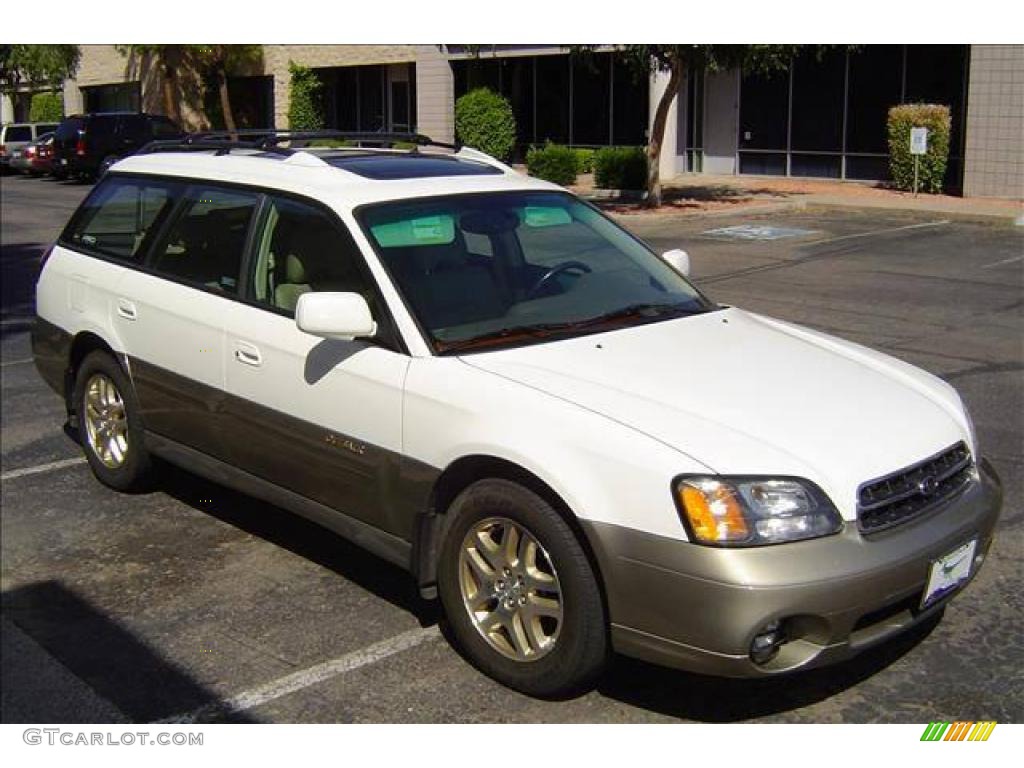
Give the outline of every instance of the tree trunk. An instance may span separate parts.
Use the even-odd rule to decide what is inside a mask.
[[[672,57],[669,81],[657,104],[647,153],[648,163],[647,197],[645,203],[645,207],[656,208],[662,204],[662,190],[660,176],[660,158],[667,120],[671,105],[678,92],[684,71],[684,63],[680,57]]]
[[[237,127],[234,117],[230,101],[226,71],[222,64],[217,66],[216,76],[222,111],[226,129],[232,133],[232,138],[238,138],[235,134]]]
[[[161,67],[164,108],[166,115],[180,126],[181,122],[178,69],[181,63],[176,47],[168,45],[163,47],[159,54]]]

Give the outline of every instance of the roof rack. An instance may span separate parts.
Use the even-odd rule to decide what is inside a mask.
[[[310,142],[320,140],[337,140],[349,142],[353,145],[333,148],[339,150],[361,149],[366,145],[390,148],[399,143],[412,145],[411,153],[417,152],[420,147],[438,147],[451,150],[458,156],[490,165],[507,173],[515,173],[513,169],[487,154],[463,145],[435,141],[426,136],[415,133],[354,132],[334,130],[315,130],[240,129],[233,131],[208,131],[190,134],[178,139],[154,140],[140,149],[137,154],[165,152],[213,151],[216,155],[226,155],[237,148],[283,156],[290,156],[304,151]],[[290,147],[279,146],[286,142],[292,143]]]

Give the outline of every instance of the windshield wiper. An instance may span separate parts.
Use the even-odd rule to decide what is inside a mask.
[[[483,347],[524,338],[546,338],[552,333],[566,329],[571,324],[563,323],[548,323],[546,324],[531,324],[506,328],[464,339],[450,341],[438,340],[435,345],[438,351],[442,353],[477,347]]]
[[[592,328],[607,324],[613,324],[638,317],[655,319],[670,315],[677,317],[704,313],[705,309],[688,309],[679,304],[653,303],[641,303],[632,305],[593,317],[575,321],[523,325],[502,329],[465,339],[450,341],[438,341],[436,345],[438,352],[443,353],[493,345],[528,338],[544,339],[561,332]]]
[[[680,304],[658,303],[637,303],[604,314],[567,324],[571,328],[588,328],[622,320],[628,320],[636,318],[655,319],[671,315],[678,317],[704,313],[706,309],[689,309]]]

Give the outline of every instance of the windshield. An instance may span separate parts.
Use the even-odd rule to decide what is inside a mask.
[[[692,285],[647,248],[592,207],[567,194],[554,192],[520,192],[461,195],[370,205],[359,210],[357,218],[438,353],[486,349],[614,329],[708,311],[715,308]]]

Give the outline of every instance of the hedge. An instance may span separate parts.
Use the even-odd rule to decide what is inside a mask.
[[[32,95],[30,104],[29,117],[29,122],[60,122],[63,117],[63,96],[56,92],[40,92]]]
[[[594,159],[596,150],[588,148],[577,148],[572,151],[576,154],[577,165],[576,170],[578,174],[586,174],[593,173],[594,167]]]
[[[598,188],[610,189],[643,190],[647,185],[647,159],[645,147],[606,147],[597,150],[594,157],[594,185]]]
[[[288,113],[289,128],[293,130],[319,130],[324,128],[326,124],[323,100],[323,84],[312,69],[289,62],[290,82],[290,99]]]
[[[486,153],[500,160],[509,160],[516,140],[516,124],[512,109],[508,101],[499,94],[486,88],[477,88],[467,93],[458,99],[455,106],[455,128],[457,137],[461,143]]]
[[[926,154],[919,156],[918,189],[926,192],[941,193],[948,160],[951,119],[949,106],[930,104],[908,104],[893,107],[889,110],[887,126],[890,170],[895,187],[904,190],[912,190],[914,181],[914,157],[910,152],[911,127],[924,127],[928,129]]]
[[[542,147],[531,147],[528,151],[526,157],[526,166],[530,175],[564,186],[568,186],[575,183],[578,170],[578,155],[576,151],[565,146],[554,144],[549,142]]]

